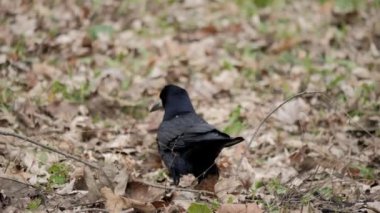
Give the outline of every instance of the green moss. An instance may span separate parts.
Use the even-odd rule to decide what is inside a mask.
[[[69,170],[68,166],[63,163],[54,163],[48,170],[48,171],[50,175],[49,180],[48,178],[49,185],[61,185],[65,183],[69,180]]]
[[[205,204],[199,203],[192,203],[188,209],[187,210],[188,213],[212,213],[211,209]]]
[[[288,189],[285,185],[281,184],[281,183],[279,179],[273,179],[269,181],[267,185],[269,190],[274,194],[279,195],[285,195],[288,191]]]
[[[36,199],[33,199],[28,203],[26,208],[29,210],[34,211],[38,209],[42,202],[43,201],[39,198],[34,198]]]

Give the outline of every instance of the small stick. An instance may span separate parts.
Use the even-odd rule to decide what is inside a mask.
[[[84,164],[92,168],[99,169],[98,167],[77,157],[73,155],[68,154],[53,148],[45,145],[33,140],[17,134],[15,133],[0,131],[0,135],[9,136],[11,136],[22,140],[33,144],[41,147],[48,150],[59,154],[71,159],[75,160]]]
[[[112,186],[112,182],[108,177],[104,171],[99,167],[77,157],[73,155],[63,152],[51,147],[45,145],[33,140],[15,133],[0,131],[0,135],[9,136],[14,137],[33,144],[48,150],[59,154],[64,156],[67,158],[69,158],[79,162],[92,168],[99,170],[105,176],[107,180],[109,185]]]
[[[46,203],[47,197],[44,191],[45,190],[40,189],[40,188],[25,182],[24,182],[11,178],[1,175],[0,174],[0,179],[2,179],[10,181],[27,186],[28,187],[30,187],[36,190],[39,196],[40,195],[42,197],[43,205],[46,206]],[[13,192],[14,193],[18,192],[24,188],[21,188]],[[54,193],[56,194],[55,191]]]
[[[74,213],[85,212],[107,212],[105,213],[109,212],[109,211],[105,209],[93,208],[85,208],[87,209],[74,210]]]
[[[242,163],[244,156],[246,156],[249,149],[253,141],[256,137],[260,129],[267,120],[280,108],[287,103],[296,98],[300,97],[304,95],[317,94],[323,94],[324,92],[317,91],[313,92],[309,92],[306,91],[302,92],[290,97],[283,102],[275,108],[261,121],[259,125],[256,129],[249,142],[247,145],[247,149],[245,149],[245,150],[242,156],[241,155],[237,168],[236,166],[235,175],[236,175]]]
[[[148,182],[140,180],[133,180],[136,182],[153,187],[157,188],[166,189],[181,191],[185,191],[189,192],[202,194],[215,195],[215,193],[210,191],[204,190],[200,190],[190,189],[178,187],[165,186]]]
[[[0,175],[0,179],[8,180],[14,182],[28,186],[33,188],[37,188],[37,187],[32,185],[28,183],[27,183],[14,179]]]

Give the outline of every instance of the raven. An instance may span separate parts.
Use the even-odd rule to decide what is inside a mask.
[[[158,129],[157,137],[158,149],[161,157],[170,173],[175,185],[178,185],[181,176],[187,174],[192,174],[197,177],[199,182],[209,174],[218,174],[218,169],[215,163],[215,160],[223,148],[232,146],[244,140],[242,137],[231,137],[227,134],[220,131],[197,115],[194,109],[188,94],[186,90],[180,87],[173,85],[166,85],[162,90],[160,94],[161,102],[153,106],[150,111],[154,111],[163,108],[164,112],[163,120]]]

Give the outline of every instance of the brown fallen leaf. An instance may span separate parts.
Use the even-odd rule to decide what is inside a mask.
[[[13,108],[14,111],[18,119],[25,125],[30,128],[34,128],[39,126],[41,121],[37,118],[37,114],[39,114],[38,106],[37,108],[31,101],[23,98],[18,98],[15,102]]]
[[[347,172],[350,177],[356,178],[360,177],[360,169],[356,167],[350,166],[349,166],[345,169],[347,169]]]
[[[163,211],[164,213],[168,213],[181,212],[186,212],[186,210],[182,207],[178,205],[170,205],[166,207],[165,207]]]
[[[192,203],[196,201],[197,197],[197,195],[191,192],[183,191],[177,191],[173,193],[173,196],[171,202],[172,203],[177,206],[184,209],[188,209]]]
[[[271,45],[270,49],[269,47],[269,52],[271,53],[278,54],[282,52],[286,51],[292,48],[302,42],[302,40],[301,39],[293,38],[286,38],[288,39],[284,39]]]
[[[128,183],[128,186],[126,190],[125,195],[128,199],[132,199],[137,200],[144,202],[152,202],[161,200],[165,193],[165,189],[162,189],[148,186],[138,182],[132,181]]]
[[[34,72],[27,72],[26,75],[26,85],[28,89],[32,89],[33,88],[37,85],[38,81],[38,77],[36,73]]]
[[[110,213],[116,213],[120,212],[124,209],[128,209],[133,208],[140,212],[148,213],[152,212],[156,212],[156,210],[154,206],[150,203],[146,203],[139,201],[127,198],[117,195],[114,194],[111,189],[107,187],[104,187],[101,189],[101,193],[103,197],[106,201],[105,205],[107,209]]]
[[[219,200],[223,201],[221,202],[226,202],[232,199],[237,201],[237,197],[233,194],[240,191],[244,188],[241,182],[235,178],[222,178],[216,183],[215,188],[215,192]]]
[[[259,213],[263,212],[259,207],[259,206],[253,203],[249,203],[245,204],[222,204],[218,210],[217,209],[217,213]]]
[[[38,76],[42,76],[47,79],[51,80],[54,79],[58,79],[62,72],[58,69],[45,63],[36,63],[38,64],[33,64],[32,71]]]
[[[291,165],[299,172],[307,171],[313,169],[317,164],[317,162],[311,157],[307,155],[308,153],[308,149],[309,149],[307,145],[304,145],[295,152],[289,156],[290,162]]]
[[[79,108],[77,105],[70,103],[67,101],[55,101],[45,107],[44,108],[45,111],[51,116],[57,119],[61,119],[64,121],[71,121],[74,117],[74,116],[78,114]]]
[[[84,176],[85,182],[89,191],[87,195],[89,201],[93,202],[99,199],[101,194],[100,195],[99,188],[98,190],[97,184],[93,175],[93,172],[87,167],[85,167],[84,170]]]
[[[129,171],[125,168],[121,170],[120,170],[118,174],[116,176],[115,175],[114,182],[116,182],[116,187],[115,185],[114,191],[116,195],[124,195],[126,190],[129,178]]]
[[[197,185],[196,184],[195,189],[199,190],[214,191],[214,188],[219,179],[219,174],[214,174],[216,175],[209,175]]]
[[[105,206],[107,210],[111,213],[114,213],[121,212],[122,209],[127,209],[132,208],[131,204],[128,199],[124,199],[120,196],[114,194],[110,188],[104,187],[101,189],[101,193],[104,198],[106,201]]]

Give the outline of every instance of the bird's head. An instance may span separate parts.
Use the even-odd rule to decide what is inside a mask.
[[[163,108],[165,112],[164,119],[165,120],[169,120],[177,115],[178,115],[190,112],[195,112],[188,94],[186,90],[182,88],[175,85],[166,85],[162,90],[160,94],[160,96],[161,102],[153,106],[150,111],[155,111]]]

